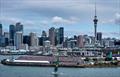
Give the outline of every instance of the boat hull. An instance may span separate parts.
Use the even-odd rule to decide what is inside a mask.
[[[55,64],[44,64],[38,63],[24,62],[19,62],[7,61],[7,59],[4,59],[0,62],[4,65],[15,66],[31,66],[44,67],[55,67]],[[70,68],[68,67],[75,68],[84,68],[86,66],[82,66],[78,65],[80,66],[76,65],[59,65],[59,67],[64,67],[68,68],[66,67]]]

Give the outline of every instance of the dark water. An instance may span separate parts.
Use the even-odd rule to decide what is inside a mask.
[[[55,68],[49,67],[51,68],[47,67],[30,67],[14,66],[5,66],[1,64],[0,65],[0,77],[120,77],[120,68],[59,68],[59,72],[60,74],[58,76],[52,75],[52,73],[54,69]],[[1,56],[0,54],[0,59],[2,59],[10,56]]]

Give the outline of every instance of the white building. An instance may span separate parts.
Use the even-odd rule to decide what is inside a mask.
[[[37,38],[36,33],[30,33],[30,36],[31,46],[38,46],[38,36]]]
[[[14,40],[16,48],[16,49],[20,49],[23,42],[23,33],[21,32],[16,32],[15,37],[15,42]]]
[[[48,41],[44,41],[43,43],[44,47],[50,47],[50,41],[46,40]]]

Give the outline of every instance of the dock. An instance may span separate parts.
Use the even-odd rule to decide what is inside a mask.
[[[30,66],[45,67],[55,67],[56,57],[52,56],[21,56],[17,58],[12,60],[8,59],[5,59],[1,61],[2,64],[12,66]],[[120,62],[119,61],[119,65],[104,64],[99,64],[101,65],[97,64],[96,65],[94,64],[85,64],[83,60],[82,61],[81,57],[72,57],[64,56],[60,56],[59,59],[60,60],[59,67],[63,67],[70,68],[68,67],[73,68],[78,68],[93,67],[119,67],[120,66]]]

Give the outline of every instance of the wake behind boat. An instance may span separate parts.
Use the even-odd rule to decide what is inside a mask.
[[[52,75],[63,75],[63,73],[59,72],[52,72]]]

